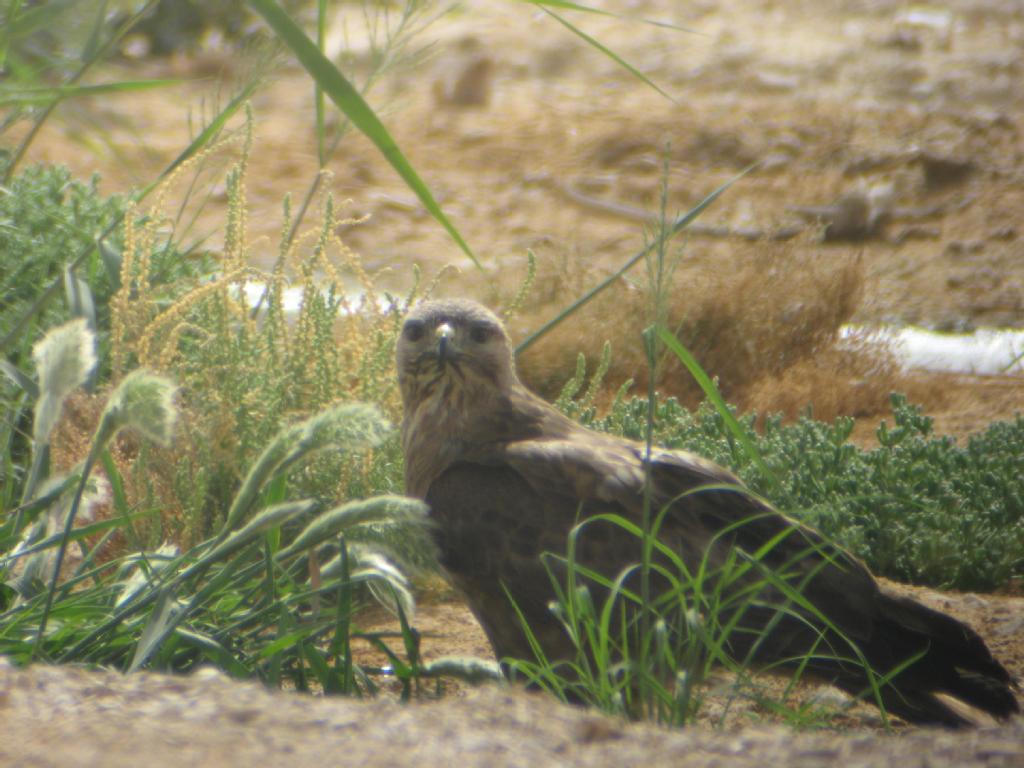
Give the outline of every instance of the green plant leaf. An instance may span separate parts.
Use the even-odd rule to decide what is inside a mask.
[[[51,0],[36,6],[18,10],[7,17],[3,37],[6,40],[28,37],[34,33],[59,23],[57,17],[66,10],[75,6],[80,0]],[[18,8],[12,2],[12,8]]]
[[[671,102],[676,103],[676,100],[631,64],[600,42],[542,4],[537,4],[540,9],[586,42],[625,69]]]
[[[663,21],[643,18],[637,18],[590,6],[583,5],[565,0],[520,0],[528,4],[541,7],[548,6],[570,11],[575,11],[620,19],[624,21],[636,21],[643,24],[697,34],[702,34],[693,30]]]
[[[71,98],[102,95],[112,93],[136,92],[180,84],[182,80],[160,80],[124,81],[90,85],[66,85],[50,87],[36,86],[25,87],[9,86],[0,90],[0,108],[46,104]]]
[[[668,329],[660,326],[656,329],[658,337],[683,364],[717,410],[736,438],[743,446],[749,457],[759,468],[767,481],[777,490],[779,484],[778,479],[767,465],[744,427],[737,421],[712,380],[692,355]]]
[[[311,636],[316,631],[316,627],[305,627],[301,629],[293,631],[274,640],[260,649],[257,654],[257,659],[267,659],[279,653],[293,649]]]
[[[71,317],[76,318],[80,317],[86,320],[89,329],[95,330],[97,326],[96,309],[94,297],[88,283],[80,278],[71,269],[65,269],[64,278],[65,296]]]
[[[4,374],[32,400],[37,400],[40,394],[38,384],[12,363],[5,359],[0,358],[0,373]]]
[[[173,590],[167,589],[161,592],[157,604],[154,608],[137,644],[127,672],[134,672],[147,663],[149,659],[162,644],[167,635],[177,624],[187,607],[175,597]]]
[[[228,120],[247,104],[250,97],[259,84],[256,80],[247,83],[190,143],[159,175],[156,179],[135,195],[136,201],[141,201],[179,166],[204,148],[222,131]]]
[[[105,519],[75,528],[68,537],[69,542],[81,540],[109,530],[123,526],[127,522],[133,521],[156,514],[156,510],[145,510],[122,517]],[[0,568],[8,567],[16,560],[51,548],[59,544],[63,537],[63,532],[57,532],[13,554],[0,558]],[[68,478],[65,485],[60,487],[66,488],[74,478]],[[54,498],[49,495],[45,498]]]

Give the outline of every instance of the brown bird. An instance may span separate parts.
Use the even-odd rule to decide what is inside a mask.
[[[705,561],[711,571],[736,558],[766,566],[797,589],[815,610],[787,599],[787,592],[767,583],[758,566],[728,587],[736,595],[758,583],[755,597],[734,602],[744,606],[726,643],[733,657],[766,665],[810,657],[806,670],[853,694],[873,700],[864,666],[850,662],[852,641],[876,673],[887,674],[905,664],[880,691],[886,710],[912,722],[961,726],[972,722],[938,697],[942,693],[1002,719],[1019,710],[1011,677],[971,627],[905,597],[885,593],[862,563],[744,490],[732,473],[689,452],[653,449],[647,461],[643,444],[585,429],[530,392],[517,379],[509,338],[494,313],[470,300],[421,302],[407,316],[397,347],[397,369],[404,405],[403,438],[406,492],[428,502],[442,567],[467,598],[498,658],[534,659],[513,600],[550,660],[572,659],[575,651],[563,626],[549,607],[555,593],[542,553],[565,554],[570,532],[580,521],[611,513],[640,525],[648,472],[650,511],[665,510],[657,538],[692,571]],[[641,559],[639,539],[618,526],[591,520],[577,535],[577,562],[612,579]],[[655,554],[658,567],[673,568],[670,558]],[[652,595],[665,585],[655,578]]]

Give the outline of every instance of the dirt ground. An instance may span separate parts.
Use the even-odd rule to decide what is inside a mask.
[[[692,33],[608,17],[574,15],[571,19],[639,68],[675,100],[659,95],[528,4],[473,1],[430,26],[415,42],[437,41],[430,59],[383,81],[370,99],[411,161],[480,258],[484,271],[476,271],[366,140],[350,135],[330,164],[330,188],[359,222],[339,231],[389,290],[407,290],[417,263],[428,281],[450,263],[437,292],[472,295],[499,306],[509,300],[524,277],[527,248],[538,255],[540,278],[513,330],[520,334],[535,327],[642,247],[644,226],[657,206],[667,160],[668,212],[683,211],[754,162],[761,163],[704,213],[701,230],[688,237],[672,290],[672,311],[684,314],[718,279],[746,273],[750,300],[780,307],[780,328],[818,303],[851,302],[850,322],[918,324],[943,330],[1024,326],[1024,6],[1015,0],[960,0],[918,6],[897,0],[636,0],[606,4],[615,11],[687,27]],[[293,726],[300,710],[314,722],[289,749],[374,747],[365,764],[447,764],[456,745],[477,764],[647,764],[672,760],[689,765],[821,764],[1024,765],[1022,724],[960,736],[911,733],[874,739],[875,725],[866,722],[860,735],[791,735],[771,728],[734,734],[672,733],[618,724],[512,692],[464,692],[445,704],[401,709],[391,703],[297,702],[240,685],[241,698],[258,704],[215,714],[225,728],[219,749],[194,743],[199,764],[234,757]],[[213,54],[121,65],[110,74],[195,77],[169,90],[66,104],[35,143],[29,159],[64,162],[80,173],[101,172],[107,193],[146,183],[188,142],[189,114],[214,101],[223,77],[244,68],[241,57]],[[268,268],[276,258],[282,196],[302,197],[317,170],[310,88],[304,73],[285,67],[253,98],[257,134],[249,170],[249,225],[255,263]],[[581,347],[592,360],[606,337],[613,342],[612,387],[631,374],[636,333],[646,322],[636,298],[646,279],[641,265],[607,292],[587,317],[529,353],[522,363],[539,382],[552,371],[565,372]],[[1024,377],[914,374],[912,386],[941,431],[961,437],[1024,410]],[[1016,675],[1024,675],[1024,599],[1007,596],[944,595],[922,590],[923,599],[972,622]],[[420,610],[427,654],[486,655],[486,643],[466,610],[448,600]],[[91,715],[71,706],[37,726],[61,749],[104,749],[107,765],[128,764],[131,738],[117,748],[112,735],[85,736]],[[0,696],[0,732],[17,728],[28,700],[51,690],[56,670],[2,673],[20,687]],[[154,676],[134,694],[115,695],[112,711],[138,700],[146,719],[159,715],[163,698],[229,686],[224,680],[172,682]],[[216,234],[224,220],[224,190],[215,188],[193,231]],[[776,387],[797,391],[813,357],[778,373]],[[103,685],[69,671],[68,688],[102,702]],[[830,275],[856,270],[852,296],[839,295]],[[365,40],[351,15],[348,44],[366,61]],[[855,435],[866,443],[879,415],[868,407]],[[183,713],[163,736],[161,750],[185,735]],[[60,764],[27,747],[20,764]]]
[[[960,734],[922,730],[896,735],[805,733],[764,725],[733,732],[712,732],[701,729],[670,731],[651,726],[626,724],[524,692],[486,687],[445,703],[403,706],[392,700],[324,699],[270,692],[256,684],[231,681],[211,671],[184,678],[152,674],[131,675],[39,666],[20,672],[0,663],[0,761],[3,765],[42,768],[72,765],[110,766],[218,766],[284,765],[311,768],[330,762],[367,766],[595,766],[681,765],[691,768],[745,768],[772,764],[808,768],[831,765],[881,768],[892,765],[941,767],[984,766],[1015,768],[1024,762],[1024,721]]]
[[[1024,679],[1024,596],[944,592],[905,585],[882,579],[884,589],[911,597],[966,622],[979,631],[994,654],[1017,679]],[[423,597],[418,605],[415,625],[421,636],[421,649],[427,662],[443,657],[494,658],[486,637],[469,610],[453,593],[442,591],[436,595]],[[830,714],[827,720],[832,728],[882,732],[884,725],[876,709],[867,705],[850,706],[850,698],[836,689],[809,680],[801,682],[786,704],[792,708],[803,703]],[[765,724],[782,721],[766,708],[747,701],[732,701],[724,711],[723,704],[732,690],[727,679],[723,677],[714,681],[705,691],[706,698],[698,715],[698,723],[711,728],[733,730],[753,722]],[[365,632],[395,631],[396,623],[387,611],[377,608],[368,610],[360,616],[360,628]],[[789,680],[780,678],[761,677],[757,682],[763,694],[780,701],[784,699],[783,689]],[[365,642],[354,649],[364,664],[378,666],[387,664],[386,658]],[[468,686],[456,680],[444,680],[444,696],[465,696]],[[984,716],[974,713],[979,722],[988,722]],[[897,729],[906,730],[907,726],[897,722]],[[721,684],[716,692],[715,683]]]

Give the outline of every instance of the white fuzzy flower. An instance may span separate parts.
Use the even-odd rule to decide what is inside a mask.
[[[53,428],[59,419],[63,402],[68,395],[86,381],[96,365],[95,338],[83,318],[78,318],[49,331],[33,348],[33,358],[38,374],[40,395],[36,404],[33,437],[37,445],[46,443]]]
[[[102,416],[100,429],[105,440],[123,428],[131,428],[162,445],[168,445],[171,440],[178,412],[173,401],[177,388],[171,381],[164,377],[137,369],[127,376],[111,395]]]

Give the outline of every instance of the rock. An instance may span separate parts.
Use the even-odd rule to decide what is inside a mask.
[[[946,246],[945,250],[947,255],[952,256],[959,256],[975,254],[984,250],[984,242],[977,240],[952,240]]]
[[[919,157],[924,177],[925,187],[931,191],[964,182],[977,167],[970,159],[942,156],[926,152],[922,152]]]
[[[433,85],[433,92],[436,103],[441,106],[460,108],[481,108],[489,105],[492,93],[492,82],[494,67],[494,60],[485,53],[477,50],[479,44],[473,37],[459,43],[463,53]]]

